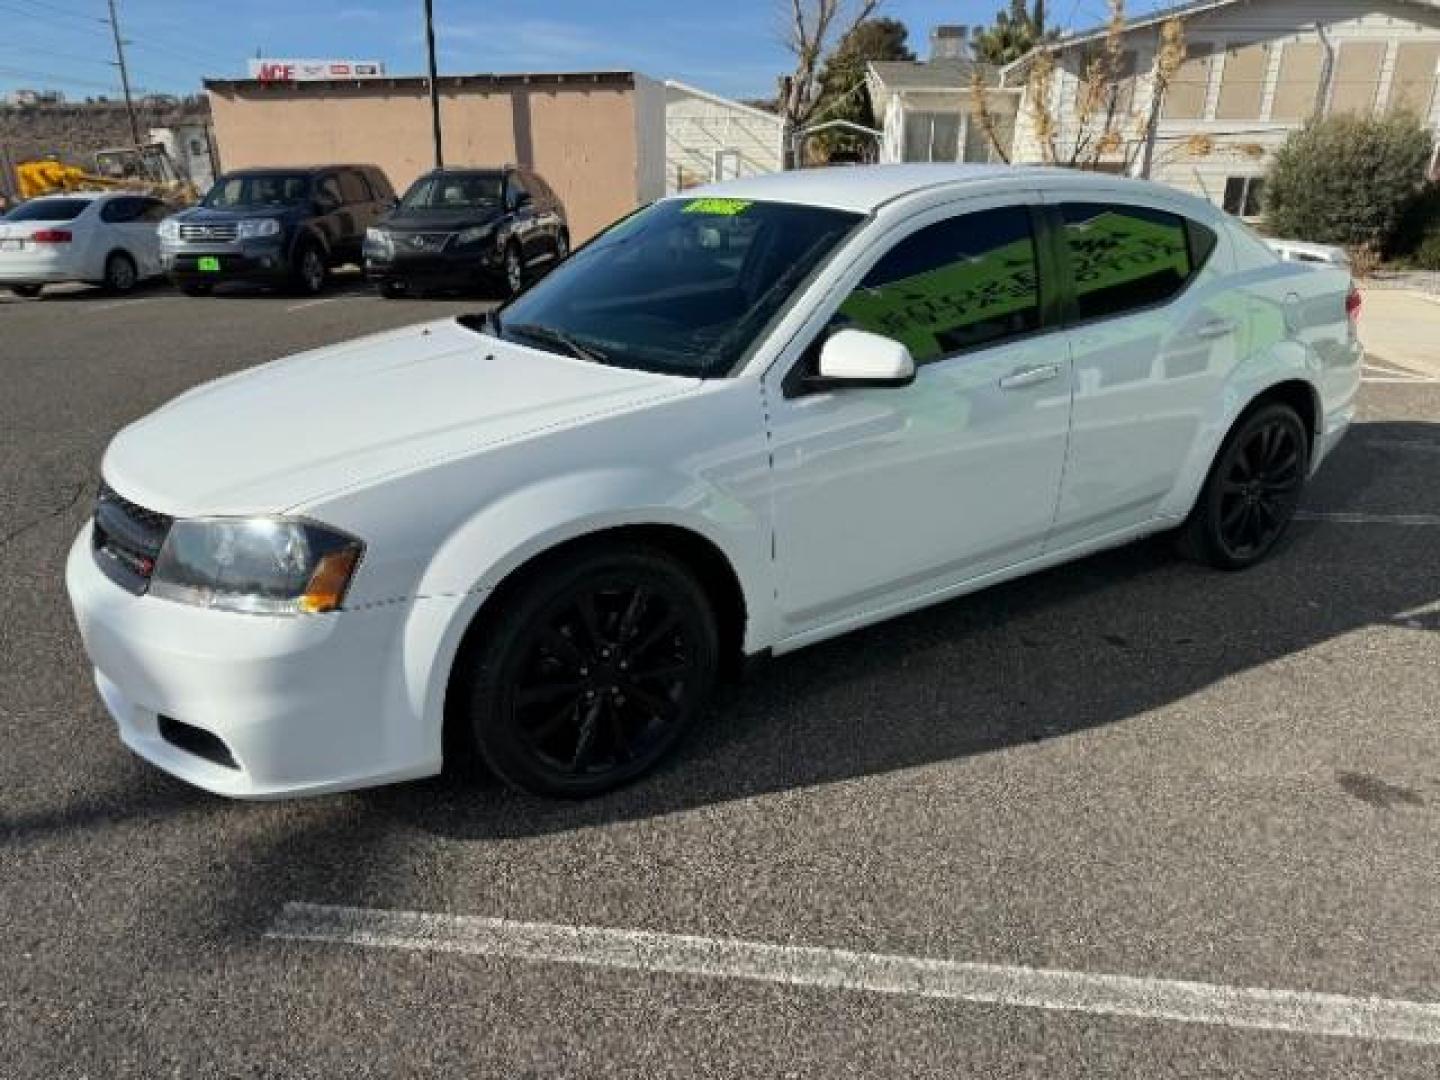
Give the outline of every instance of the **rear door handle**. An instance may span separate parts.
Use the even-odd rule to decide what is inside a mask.
[[[1047,364],[1019,369],[1000,379],[998,384],[1001,389],[1019,389],[1050,381],[1060,376],[1061,367],[1057,364]]]
[[[1235,329],[1235,324],[1233,320],[1226,318],[1212,318],[1196,327],[1193,333],[1202,338],[1217,338],[1232,333]]]

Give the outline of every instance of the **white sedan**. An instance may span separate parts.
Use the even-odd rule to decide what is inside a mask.
[[[161,274],[158,225],[171,211],[163,201],[143,194],[79,192],[33,198],[0,217],[0,285],[23,297],[37,297],[46,283],[83,282],[102,285],[112,292],[126,293],[142,280]]]
[[[222,795],[281,798],[435,774],[449,753],[476,755],[510,785],[553,796],[588,796],[633,779],[659,761],[701,714],[714,680],[743,654],[778,653],[1155,532],[1174,532],[1189,554],[1221,569],[1248,568],[1276,549],[1310,476],[1347,430],[1359,385],[1358,296],[1345,272],[1281,261],[1259,238],[1209,204],[1159,186],[1074,172],[958,166],[894,166],[785,173],[736,181],[663,200],[619,222],[497,312],[415,326],[292,357],[197,388],[119,433],[104,456],[99,501],[68,559],[68,588],[101,694],[129,747],[168,771]]]

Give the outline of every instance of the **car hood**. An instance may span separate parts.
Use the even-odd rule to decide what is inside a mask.
[[[393,212],[384,219],[383,224],[386,228],[396,232],[425,232],[452,231],[491,224],[499,220],[503,215],[499,209],[472,209],[413,213]]]
[[[273,513],[295,509],[331,493],[553,427],[692,390],[700,381],[599,365],[495,339],[448,320],[388,332],[286,358],[197,387],[119,432],[106,452],[102,471],[107,482],[125,497],[148,508],[176,516]]]

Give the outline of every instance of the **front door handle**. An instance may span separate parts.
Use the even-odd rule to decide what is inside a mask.
[[[1221,337],[1232,333],[1235,329],[1235,323],[1232,319],[1216,317],[1206,321],[1195,328],[1194,332],[1198,337],[1207,339]]]
[[[1000,379],[998,384],[1001,389],[1019,389],[1050,381],[1060,376],[1061,369],[1058,364],[1047,364],[1019,369]]]

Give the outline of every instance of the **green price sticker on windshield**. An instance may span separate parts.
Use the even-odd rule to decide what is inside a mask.
[[[742,213],[751,205],[751,201],[729,198],[695,198],[684,207],[683,213],[693,213],[717,216],[734,216]]]

